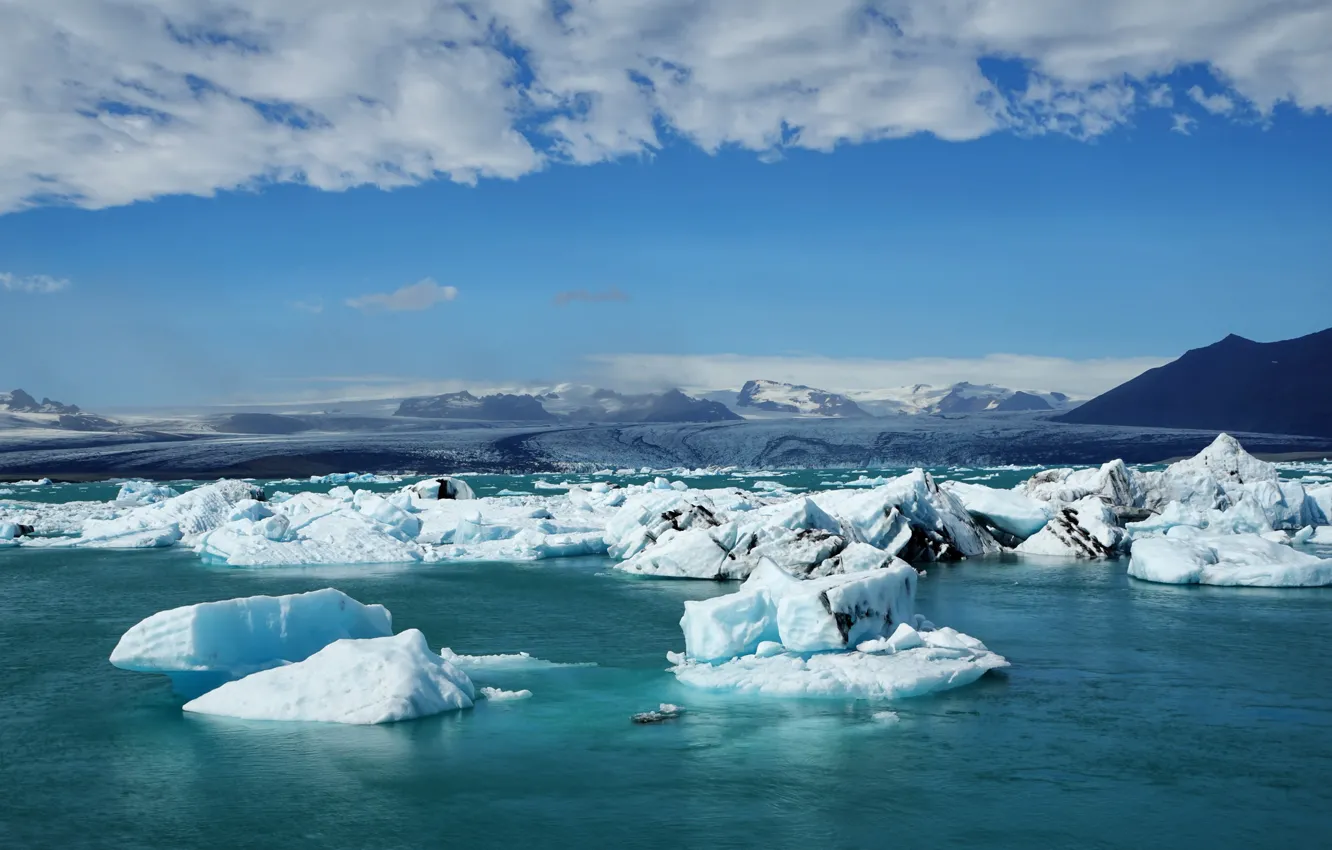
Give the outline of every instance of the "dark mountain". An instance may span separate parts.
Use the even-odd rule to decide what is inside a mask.
[[[7,393],[0,393],[0,410],[6,410],[12,412],[53,414],[76,415],[81,412],[79,407],[75,405],[67,405],[45,397],[39,402],[32,396],[20,388]]]
[[[1085,424],[1130,425],[1318,436],[1332,436],[1332,328],[1305,337],[1263,344],[1233,334],[1210,346],[1189,351],[1175,361],[1146,372],[1060,417],[1060,421]]]
[[[1018,391],[1011,396],[998,402],[992,409],[999,412],[1014,411],[1024,411],[1049,410],[1053,409],[1045,399],[1031,393]]]
[[[536,397],[529,395],[497,394],[477,397],[464,390],[462,392],[423,397],[410,398],[403,400],[394,415],[427,418],[462,419],[489,421],[551,422],[557,419],[555,415],[547,411]]]
[[[640,422],[699,422],[742,421],[743,418],[719,402],[693,398],[676,389],[657,394],[629,395],[602,389],[593,394],[594,406],[585,406],[569,413],[567,419],[577,422],[633,423]]]

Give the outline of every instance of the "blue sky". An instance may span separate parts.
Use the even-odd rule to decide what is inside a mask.
[[[239,139],[223,151],[200,135],[183,155],[148,137],[139,162],[90,165],[59,127],[19,151],[0,149],[0,170],[40,172],[41,181],[0,181],[0,302],[0,383],[93,407],[399,394],[460,386],[518,386],[580,379],[631,388],[670,384],[717,389],[748,377],[798,379],[836,389],[968,379],[1085,393],[1100,391],[1149,364],[1233,332],[1263,340],[1301,335],[1332,324],[1332,126],[1323,92],[1289,74],[1275,82],[1177,62],[1131,78],[1118,71],[1090,80],[1056,56],[1030,60],[1040,73],[967,64],[1008,99],[1003,126],[979,125],[967,106],[983,100],[964,85],[882,103],[875,92],[838,98],[839,114],[752,94],[743,102],[711,90],[672,113],[662,85],[647,130],[633,110],[569,112],[587,125],[551,141],[553,123],[535,129],[520,115],[495,133],[524,132],[541,164],[467,138],[429,153],[436,166],[455,154],[482,177],[444,169],[412,177],[412,156],[368,179],[309,139],[308,126],[285,141]],[[204,124],[190,96],[147,124],[164,134]],[[348,125],[338,140],[367,135],[397,150],[393,127]],[[410,183],[388,190],[321,178],[312,163],[337,167],[349,183]],[[818,68],[831,43],[781,66]],[[817,82],[829,93],[858,72],[851,66]],[[777,135],[753,130],[736,116],[777,120]],[[274,168],[290,160],[304,163],[295,177]],[[56,202],[32,187],[62,186]],[[847,123],[881,112],[880,126]],[[11,65],[0,88],[23,76]]]

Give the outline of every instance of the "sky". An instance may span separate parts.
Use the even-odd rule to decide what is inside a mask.
[[[716,2],[693,0],[481,0],[462,5],[436,0],[6,0],[0,14],[0,385],[96,408],[379,397],[577,381],[626,389],[722,389],[761,377],[845,390],[964,380],[1090,396],[1229,332],[1269,341],[1332,326],[1332,4],[1326,0],[856,0]]]

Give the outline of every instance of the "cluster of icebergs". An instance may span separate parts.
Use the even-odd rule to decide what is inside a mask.
[[[160,612],[138,623],[123,635],[109,658],[112,664],[125,670],[168,675],[176,691],[188,698],[184,711],[254,720],[290,720],[369,724],[401,721],[472,707],[477,699],[503,700],[530,697],[530,692],[476,686],[464,668],[473,660],[482,668],[497,661],[503,666],[540,662],[525,655],[472,658],[444,650],[434,654],[420,630],[410,629],[394,635],[390,613],[381,605],[365,605],[332,588],[278,597],[261,596],[192,605]]]
[[[1130,573],[1149,580],[1252,584],[1316,584],[1322,567],[1288,549],[1291,544],[1332,542],[1332,483],[1282,481],[1275,466],[1253,458],[1233,439],[1223,434],[1198,456],[1155,470],[1135,470],[1116,460],[1098,468],[1044,470],[1010,490],[954,481],[939,482],[923,470],[858,486],[801,494],[779,485],[698,489],[664,479],[624,486],[609,482],[552,485],[539,493],[478,497],[459,477],[425,479],[382,494],[340,483],[325,492],[275,493],[268,498],[252,483],[224,480],[181,493],[148,482],[127,482],[113,502],[13,503],[0,518],[0,536],[11,546],[90,548],[190,547],[209,563],[243,567],[283,565],[527,560],[580,555],[609,555],[624,572],[651,577],[745,580],[765,558],[797,578],[816,578],[883,568],[897,558],[916,563],[982,557],[1009,551],[1036,557],[1102,559],[1132,554],[1136,542],[1152,539],[1150,569],[1142,557]],[[1210,559],[1229,566],[1223,569],[1164,569],[1159,566],[1173,556],[1181,564]],[[1199,536],[1212,555],[1199,555]],[[1286,549],[1255,544],[1254,537]]]
[[[586,483],[540,486],[541,493],[478,498],[461,478],[429,478],[385,494],[349,487],[365,476],[334,476],[328,493],[266,494],[252,483],[224,480],[183,492],[145,482],[127,482],[113,502],[7,503],[0,518],[0,547],[89,548],[189,547],[208,563],[233,566],[527,560],[578,555],[609,555],[618,570],[643,577],[744,581],[737,592],[684,606],[685,652],[671,654],[672,671],[681,682],[702,688],[794,696],[904,697],[965,684],[1008,662],[974,638],[930,623],[914,611],[918,564],[1012,553],[1032,559],[1104,559],[1129,556],[1129,575],[1153,582],[1295,587],[1332,585],[1332,563],[1303,544],[1332,543],[1332,483],[1319,476],[1283,482],[1276,466],[1255,459],[1226,434],[1197,456],[1160,469],[1139,470],[1115,460],[1098,468],[1044,470],[1008,491],[965,482],[940,481],[923,471],[805,494],[757,480],[749,487],[696,488],[660,477],[647,484]],[[156,615],[128,632],[111,659],[120,667],[165,673],[194,697],[186,710],[259,718],[383,722],[469,706],[479,695],[455,655],[430,653],[419,631],[393,635],[387,612],[333,592],[211,603]],[[492,699],[529,695],[494,691]]]

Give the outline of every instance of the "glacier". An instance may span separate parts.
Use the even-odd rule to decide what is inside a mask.
[[[125,670],[167,675],[176,691],[184,695],[197,695],[254,672],[302,661],[334,641],[350,638],[374,638],[392,635],[391,613],[381,605],[365,605],[333,588],[281,596],[255,596],[190,605],[159,612],[139,622],[123,634],[110,656],[111,664]]]
[[[396,635],[362,639],[335,640],[303,660],[279,667],[263,670],[225,684],[184,704],[185,712],[254,720],[322,722],[367,725],[404,721],[473,707],[477,694],[469,676],[440,655],[430,651],[423,633],[414,628]],[[519,693],[493,691],[485,695],[491,699],[522,698]]]

